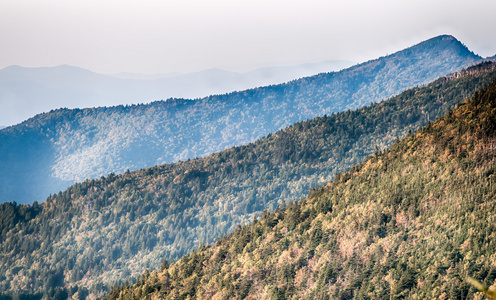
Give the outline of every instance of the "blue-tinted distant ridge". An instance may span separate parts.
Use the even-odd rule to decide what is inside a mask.
[[[38,115],[20,124],[0,131],[0,170],[10,170],[0,174],[0,202],[15,201],[28,204],[36,200],[41,202],[51,193],[55,193],[75,182],[102,176],[112,172],[117,173],[175,161],[204,156],[235,145],[245,144],[296,122],[331,113],[356,108],[388,98],[408,88],[425,84],[439,77],[456,71],[482,60],[452,36],[444,35],[426,41],[388,56],[357,65],[339,72],[323,73],[281,84],[201,98],[196,100],[173,99],[142,105],[106,107],[82,109],[61,109]]]

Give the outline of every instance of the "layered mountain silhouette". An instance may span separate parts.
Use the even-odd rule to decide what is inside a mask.
[[[214,94],[221,94],[229,92],[273,84],[277,84],[323,72],[336,71],[351,66],[352,62],[342,61],[330,61],[296,66],[262,68],[245,73],[236,73],[217,69],[213,69],[187,74],[132,74],[128,73],[108,75],[99,74],[81,68],[64,65],[55,67],[31,68],[12,66],[0,70],[0,119],[3,125],[13,125],[21,122],[39,113],[59,108],[84,108],[89,107],[112,106],[123,104],[146,103],[162,99],[173,98],[198,98]]]
[[[314,191],[305,199],[272,213],[265,214],[252,224],[239,228],[231,235],[218,240],[214,245],[204,246],[171,265],[164,262],[160,270],[145,273],[135,285],[114,289],[108,299],[272,299],[483,299],[483,295],[465,281],[471,276],[488,285],[493,285],[496,279],[493,259],[496,248],[494,233],[496,229],[495,217],[496,201],[494,188],[496,167],[496,80],[489,87],[439,120],[405,139],[339,176],[332,182]]]
[[[306,195],[310,189],[328,183],[336,174],[357,165],[368,155],[377,155],[398,139],[432,121],[481,89],[496,78],[496,65],[486,63],[440,79],[424,87],[408,90],[393,98],[353,111],[342,112],[297,123],[248,145],[231,148],[205,157],[105,177],[98,180],[88,180],[50,197],[43,203],[30,206],[7,203],[0,205],[0,256],[0,292],[9,295],[35,294],[51,298],[63,298],[78,293],[78,297],[89,294],[102,296],[108,286],[131,280],[144,272],[146,268],[155,269],[165,258],[171,262],[201,245],[207,245],[238,227],[260,217],[267,221],[265,211],[273,211]],[[403,201],[408,195],[397,192],[407,183],[416,186],[409,178],[391,180],[396,190],[388,186],[383,193],[393,201]],[[349,186],[361,186],[350,181],[352,172],[338,175],[338,182],[350,182]],[[391,212],[384,211],[388,225],[380,230],[385,230],[396,223],[389,217],[400,218]],[[370,172],[368,181],[378,182],[381,177],[379,169]],[[456,146],[450,150],[460,156],[472,154]],[[435,163],[422,156],[420,163],[430,167]],[[433,190],[432,206],[442,192]],[[244,241],[230,250],[237,252],[245,246]],[[314,209],[330,209],[325,203],[316,205]],[[196,266],[185,273],[187,278],[196,270]],[[344,192],[349,199],[359,200],[357,195],[351,196]],[[361,196],[374,194],[363,190]],[[439,143],[443,146],[451,140],[443,140]],[[304,220],[311,216],[302,211]],[[198,278],[206,274],[195,273]],[[469,125],[477,128],[478,122]],[[387,161],[383,166],[387,171]]]
[[[436,78],[473,64],[483,58],[474,54],[453,37],[444,35],[434,38],[399,52],[337,72],[319,74],[286,83],[192,100],[176,99],[154,102],[150,104],[82,109],[61,109],[38,115],[22,123],[0,131],[0,169],[9,171],[0,173],[0,202],[15,201],[22,203],[30,203],[43,200],[50,194],[56,193],[77,181],[104,176],[112,172],[117,173],[206,155],[236,145],[246,144],[296,122],[335,112],[361,107],[397,94],[407,88],[428,83]]]

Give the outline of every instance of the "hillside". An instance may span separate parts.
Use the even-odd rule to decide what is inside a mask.
[[[0,260],[0,292],[41,293],[53,296],[56,292],[69,294],[88,289],[92,294],[104,290],[107,285],[122,282],[123,278],[135,278],[147,268],[154,268],[165,258],[172,261],[203,244],[209,244],[237,227],[261,216],[264,209],[271,211],[285,202],[292,202],[304,196],[311,187],[319,186],[331,180],[336,172],[344,171],[379,149],[385,149],[397,139],[433,120],[496,78],[496,69],[494,64],[484,64],[436,81],[425,87],[409,90],[391,99],[354,111],[348,111],[301,122],[247,145],[233,148],[202,158],[155,167],[76,184],[64,192],[50,197],[41,205],[31,206],[4,204],[2,219],[7,220],[1,229]]]
[[[20,124],[0,131],[0,170],[10,170],[0,173],[0,202],[16,201],[20,203],[40,202],[48,196],[66,188],[75,182],[105,176],[112,172],[118,173],[207,155],[237,145],[245,144],[297,122],[332,113],[361,107],[370,103],[383,100],[408,88],[424,84],[481,60],[452,36],[439,36],[399,52],[337,72],[320,74],[283,84],[264,87],[194,100],[174,99],[143,105],[124,106],[83,109],[62,109],[39,115]]]
[[[464,280],[471,275],[489,286],[496,284],[496,270],[494,265],[496,249],[496,196],[496,148],[496,80],[490,86],[437,121],[396,143],[389,149],[370,157],[367,161],[336,177],[334,181],[311,192],[307,198],[271,213],[266,213],[252,224],[238,228],[234,233],[217,241],[214,245],[204,246],[169,266],[165,262],[160,270],[145,273],[137,284],[113,290],[107,299],[220,299],[482,299],[482,295]]]

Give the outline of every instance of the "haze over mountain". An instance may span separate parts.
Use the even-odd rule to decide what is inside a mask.
[[[182,73],[176,72],[172,72],[174,73],[160,73],[152,74],[130,73],[123,73],[105,74],[108,76],[115,78],[122,79],[143,80],[152,80],[169,78],[187,75]]]
[[[145,272],[137,284],[113,290],[108,299],[487,299],[465,280],[469,276],[494,287],[496,280],[494,257],[496,249],[495,195],[496,149],[496,80],[489,87],[436,122],[407,137],[382,153],[378,153],[323,187],[313,190],[307,198],[275,212],[266,214],[251,224],[238,229],[231,235],[220,239],[213,245],[204,246],[170,266],[165,262],[153,272]]]
[[[436,81],[424,87],[409,90],[391,99],[353,111],[348,111],[301,122],[247,145],[233,148],[206,157],[141,170],[78,183],[65,191],[52,196],[44,204],[30,206],[7,203],[0,205],[0,275],[0,293],[44,293],[50,300],[58,293],[97,293],[125,278],[134,278],[148,268],[156,268],[164,257],[170,260],[176,259],[202,244],[207,244],[261,215],[264,209],[271,211],[279,205],[301,199],[309,189],[329,182],[335,174],[361,162],[365,157],[389,146],[398,138],[416,130],[473,94],[496,78],[496,65],[484,64]]]
[[[286,82],[291,80],[326,72],[337,71],[349,67],[355,63],[348,61],[335,61],[328,61],[296,65],[276,66],[260,68],[250,71],[241,73],[239,72],[231,72],[223,71],[228,75],[235,74],[241,77],[246,77],[251,81],[256,82],[252,87]],[[123,79],[147,80],[154,79],[160,79],[184,76],[186,77],[195,74],[200,74],[205,73],[204,77],[208,76],[210,70],[186,74],[177,73],[159,74],[117,73],[119,74],[107,74],[108,76]],[[185,96],[179,95],[178,97],[184,97],[195,98],[191,96]]]
[[[352,62],[342,61],[331,61],[326,62],[293,66],[264,68],[245,73],[237,73],[214,69],[188,74],[120,74],[108,75],[98,74],[81,68],[64,65],[64,66],[40,68],[28,68],[13,66],[0,70],[0,119],[3,125],[13,125],[21,122],[37,114],[60,108],[81,108],[143,103],[170,98],[197,98],[215,94],[220,94],[262,86],[281,83],[307,76],[338,70],[351,66]]]
[[[56,193],[77,181],[103,176],[112,172],[117,173],[170,162],[203,156],[236,145],[245,144],[299,121],[340,111],[357,108],[392,96],[407,88],[427,83],[438,77],[455,71],[481,60],[452,36],[439,36],[399,52],[337,72],[324,73],[283,84],[212,96],[196,100],[173,99],[142,105],[108,107],[84,109],[62,109],[38,115],[20,124],[0,131],[0,169],[10,171],[0,173],[0,202],[15,201],[22,203],[42,201],[50,194]]]

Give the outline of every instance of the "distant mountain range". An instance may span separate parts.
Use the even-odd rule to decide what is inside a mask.
[[[145,103],[168,98],[196,98],[262,86],[281,83],[319,73],[340,70],[353,64],[347,61],[329,61],[325,62],[293,66],[264,68],[245,73],[237,73],[214,69],[188,74],[153,74],[149,75],[128,73],[108,75],[98,74],[81,68],[64,65],[65,66],[38,68],[28,68],[13,66],[0,70],[0,119],[4,125],[13,125],[21,122],[37,114],[60,108],[81,108],[120,105],[120,104]]]
[[[0,173],[0,202],[14,201],[25,203],[44,200],[46,196],[64,189],[76,181],[103,176],[112,172],[117,173],[206,155],[236,145],[245,144],[299,121],[358,107],[390,97],[410,87],[421,85],[482,60],[452,36],[439,36],[399,52],[337,72],[323,73],[282,84],[264,87],[194,100],[174,99],[142,105],[107,107],[84,109],[61,109],[38,115],[20,124],[0,130],[0,170],[10,170]],[[94,84],[104,84],[106,77]]]
[[[210,76],[216,73],[222,74],[220,79],[226,79],[233,76],[239,77],[239,80],[246,81],[251,85],[242,89],[264,85],[281,83],[300,78],[326,72],[337,71],[352,66],[354,63],[350,61],[336,60],[328,61],[295,65],[279,66],[265,67],[246,72],[233,72],[217,69],[209,69],[204,71],[185,74],[180,73],[154,74],[125,73],[111,74],[107,74],[108,76],[123,79],[146,80],[153,80],[180,77],[207,80],[211,80]],[[176,95],[175,97],[180,97],[195,98],[195,96]],[[194,80],[191,80],[192,84],[195,84]],[[226,90],[225,92],[230,92]]]
[[[353,111],[342,112],[298,123],[247,145],[232,148],[204,157],[120,174],[76,184],[64,191],[50,197],[43,203],[30,206],[4,203],[0,207],[0,299],[3,293],[44,293],[46,299],[67,299],[68,294],[78,293],[80,297],[89,293],[97,295],[109,286],[127,279],[133,280],[148,268],[156,269],[163,259],[175,260],[201,245],[208,245],[220,237],[261,216],[264,223],[268,215],[262,211],[273,211],[304,197],[311,189],[329,183],[336,174],[339,182],[358,189],[352,197],[348,192],[335,198],[335,207],[345,210],[347,203],[380,195],[389,203],[397,202],[416,203],[407,197],[411,188],[429,195],[423,188],[427,185],[433,192],[431,206],[445,196],[441,187],[431,182],[442,175],[426,177],[427,183],[416,185],[411,177],[403,178],[419,168],[427,172],[432,168],[439,168],[444,175],[469,180],[480,175],[463,176],[459,168],[444,170],[440,164],[423,156],[416,160],[417,167],[400,167],[396,175],[385,178],[386,190],[375,193],[362,192],[361,187],[371,182],[379,182],[390,168],[389,161],[374,161],[374,169],[359,181],[354,181],[350,173],[338,174],[354,166],[358,166],[369,154],[377,157],[398,139],[429,123],[489,84],[496,78],[496,65],[484,64],[435,81],[427,86],[408,90],[393,98]],[[454,140],[441,138],[436,144],[451,150],[449,155],[457,155],[466,172],[473,169],[471,163],[465,166],[464,155],[474,155],[483,159],[486,148],[475,147],[483,154],[473,154],[471,148],[451,148],[445,145]],[[306,214],[303,210],[292,215],[297,219],[317,218],[317,214]],[[320,202],[313,208],[326,212],[334,207]],[[246,240],[228,249],[238,253],[246,246]],[[388,233],[388,227],[378,229],[374,227],[373,232],[382,236]],[[188,274],[210,264],[202,264],[184,272]],[[395,161],[399,163],[406,154],[400,152]],[[456,186],[472,187],[445,179]],[[443,151],[433,159],[444,159],[445,155]],[[312,190],[313,195],[321,195],[322,189]],[[286,233],[294,230],[295,226],[287,226]],[[387,219],[390,227],[396,224],[394,220]],[[279,255],[272,251],[261,256]],[[386,210],[371,210],[372,215]],[[478,123],[466,123],[479,129]],[[272,226],[276,226],[279,221],[272,219]],[[334,222],[344,224],[337,216]],[[302,243],[314,240],[304,237]],[[402,142],[410,148],[412,143]],[[233,252],[228,257],[235,257]]]

